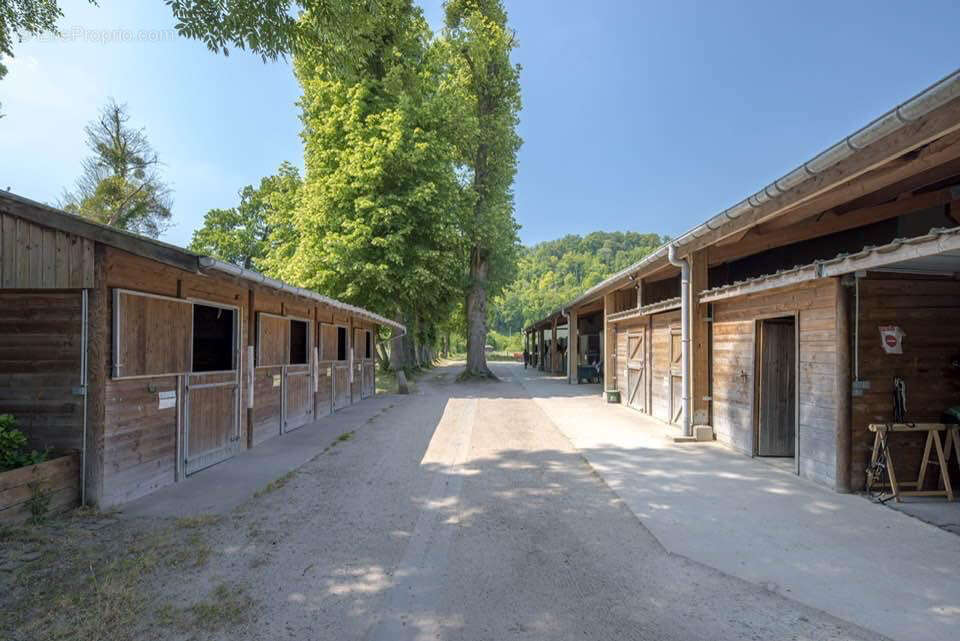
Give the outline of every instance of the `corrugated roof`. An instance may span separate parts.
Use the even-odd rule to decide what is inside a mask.
[[[208,269],[215,269],[248,281],[285,292],[292,295],[310,299],[370,320],[378,324],[405,331],[404,325],[376,313],[263,275],[174,245],[108,226],[76,216],[55,208],[6,191],[0,191],[0,207],[5,199],[10,204],[7,208],[11,216],[22,216],[29,213],[26,208],[33,208],[38,213],[30,213],[30,220],[36,224],[49,226],[133,253],[163,262],[165,256],[171,264],[179,269],[200,273]],[[38,220],[40,214],[45,217]],[[156,258],[158,251],[161,257]]]
[[[878,246],[867,246],[855,253],[839,255],[833,258],[815,262],[774,273],[740,281],[706,290],[699,297],[699,302],[706,303],[823,278],[838,276],[864,270],[886,268],[899,265],[907,269],[911,262],[952,252],[960,252],[960,227],[932,229],[928,234],[911,238],[897,239],[887,244]],[[960,254],[957,263],[960,267]]]

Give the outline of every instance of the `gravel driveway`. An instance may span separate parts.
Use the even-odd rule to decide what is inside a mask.
[[[417,394],[399,399],[391,411],[376,416],[290,476],[222,519],[190,523],[192,537],[201,533],[211,553],[196,567],[155,570],[143,577],[142,586],[148,596],[131,632],[136,638],[181,639],[482,640],[524,639],[775,640],[878,639],[876,635],[758,587],[667,552],[612,492],[519,385],[507,382],[455,384],[456,366],[438,368],[420,381]],[[244,596],[226,613],[216,608],[227,594]],[[123,523],[113,536],[132,536],[133,525]],[[155,521],[143,520],[140,530],[158,527]]]

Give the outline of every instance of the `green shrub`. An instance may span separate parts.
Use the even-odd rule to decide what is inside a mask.
[[[48,453],[34,450],[28,452],[26,448],[27,442],[26,436],[16,428],[16,420],[11,414],[0,414],[0,471],[3,471],[40,463],[46,460]]]

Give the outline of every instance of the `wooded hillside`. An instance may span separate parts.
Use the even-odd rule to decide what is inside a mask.
[[[639,260],[665,242],[668,237],[634,232],[605,232],[597,231],[584,236],[571,235],[523,248],[519,262],[517,279],[492,304],[492,328],[499,332],[510,334],[554,311],[562,305],[614,273]]]

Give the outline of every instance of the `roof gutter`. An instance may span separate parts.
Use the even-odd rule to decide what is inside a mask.
[[[861,150],[917,120],[949,102],[960,97],[960,69],[887,112],[749,197],[715,215],[704,223],[695,227],[673,240],[669,241],[641,260],[601,282],[570,302],[565,307],[576,306],[592,298],[602,291],[621,281],[629,274],[645,268],[657,261],[667,258],[668,247],[675,244],[679,250],[695,240],[728,225],[735,225],[737,219],[773,199],[782,196],[811,178],[819,175]],[[729,233],[736,233],[737,229],[731,228]]]
[[[393,338],[399,338],[406,334],[406,329],[404,325],[368,310],[327,297],[310,290],[294,286],[266,276],[255,271],[239,267],[214,258],[202,256],[198,258],[201,269],[217,271],[226,274],[273,289],[297,296],[309,299],[369,320],[383,326],[388,326],[401,332]]]

